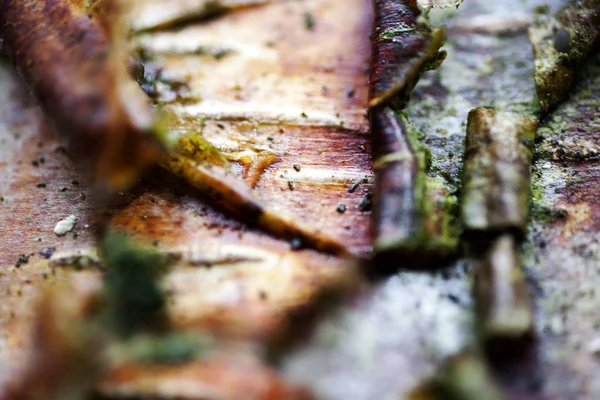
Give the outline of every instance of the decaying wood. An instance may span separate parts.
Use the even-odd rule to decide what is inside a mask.
[[[8,400],[38,399],[77,400],[99,397],[105,399],[156,398],[216,399],[225,398],[240,399],[248,397],[263,400],[288,399],[312,399],[310,393],[302,388],[288,383],[274,371],[264,365],[252,351],[229,346],[219,349],[204,347],[189,358],[183,340],[201,340],[203,335],[201,331],[190,332],[185,336],[175,336],[173,340],[177,340],[161,350],[159,341],[167,339],[168,332],[155,333],[153,341],[143,347],[138,346],[145,338],[139,335],[125,341],[111,334],[111,326],[104,323],[101,291],[97,280],[91,276],[77,278],[75,284],[61,284],[46,293],[39,304],[31,352],[31,361],[28,366],[6,391],[0,392]],[[71,296],[65,296],[63,291],[68,291]],[[146,265],[136,265],[142,269]]]
[[[530,180],[534,138],[538,124],[536,120],[516,114],[498,112],[485,108],[478,108],[469,112],[465,147],[464,170],[461,209],[464,227],[467,235],[495,235],[499,232],[510,231],[522,238],[527,227],[530,201]]]
[[[88,317],[98,302],[98,285],[84,279],[76,279],[75,282],[58,284],[54,287],[45,289],[38,303],[37,301],[35,325],[28,334],[32,336],[28,363],[15,380],[0,392],[0,396],[9,400],[22,400],[42,398],[56,400],[79,400],[87,397],[101,369],[101,353],[104,346],[103,338],[97,335],[100,332]],[[64,296],[67,291],[70,296]],[[96,349],[91,353],[90,348]]]
[[[549,153],[539,154],[533,182],[539,187],[534,204],[537,211],[525,254],[528,270],[533,270],[542,294],[538,298],[543,381],[532,381],[527,373],[518,377],[525,387],[535,383],[534,394],[515,397],[558,400],[597,397],[598,389],[593,377],[598,363],[591,346],[597,336],[598,296],[593,283],[598,277],[598,235],[600,215],[595,187],[600,171],[591,151],[597,140],[599,79],[586,80],[577,95],[552,116],[541,138]],[[178,266],[168,280],[176,284],[174,320],[186,325],[190,312],[195,311],[193,323],[203,327],[211,322],[225,330],[263,332],[292,306],[307,303],[323,282],[344,274],[345,266],[331,268],[336,260],[310,251],[289,252],[289,245],[248,228],[212,210],[163,173],[158,172],[155,179],[165,185],[143,186],[134,196],[122,196],[132,203],[112,211],[111,222],[157,244],[159,249],[181,255],[188,265]],[[5,60],[0,63],[0,169],[1,210],[0,231],[5,249],[0,254],[0,360],[0,386],[12,376],[25,348],[34,296],[47,279],[51,284],[83,274],[65,265],[51,269],[39,253],[47,247],[56,247],[56,255],[84,251],[95,243],[84,225],[94,225],[94,203],[79,198],[83,192],[90,198],[86,185],[72,185],[71,180],[83,181],[77,170],[57,148],[58,143],[48,134],[36,104],[31,104]],[[391,278],[373,292],[376,301],[363,297],[344,306],[349,318],[338,321],[325,320],[322,338],[331,370],[312,368],[303,376],[327,398],[351,398],[358,391],[368,398],[399,397],[414,381],[435,368],[438,345],[454,332],[467,341],[471,303],[460,267],[440,274],[403,274]],[[366,222],[371,214],[353,212],[369,184],[362,184],[354,193],[345,192],[354,180],[366,175],[370,150],[366,138],[330,127],[286,128],[286,134],[277,136],[277,127],[259,132],[285,142],[281,160],[257,182],[262,195],[276,197],[305,220],[325,219],[332,232],[354,250],[363,253],[370,250]],[[456,18],[450,19],[454,57],[442,72],[432,77],[433,85],[420,87],[415,109],[424,119],[439,121],[459,143],[463,139],[459,124],[484,93],[487,101],[497,104],[513,98],[513,86],[529,93],[530,57],[523,57],[523,35],[488,32],[484,37],[460,29],[480,15],[507,19],[527,13],[531,2],[491,3],[486,0],[471,0]],[[364,126],[345,116],[353,112],[364,120],[364,72],[368,40],[368,20],[369,4],[360,0],[326,0],[318,2],[341,16],[338,23],[311,8],[316,21],[316,30],[301,37],[293,30],[276,30],[278,35],[290,35],[280,41],[272,59],[286,59],[294,68],[296,82],[308,87],[305,101],[315,103],[315,109],[339,109],[348,126]],[[288,27],[290,20],[303,24],[303,11],[276,12],[268,6],[266,19],[256,19],[255,31],[232,14],[213,22],[213,27],[195,26],[195,31],[218,36],[221,27],[239,43],[241,24],[252,45],[273,39],[264,37],[269,21],[280,21]],[[179,55],[169,60],[190,73],[214,77],[193,92],[212,99],[219,92],[234,97],[221,86],[211,91],[209,84],[227,81],[220,65],[208,57],[189,58]],[[281,96],[304,95],[278,76],[272,80],[285,89],[277,92],[260,80],[263,96],[242,104],[247,116],[255,115],[252,108],[261,101],[272,107]],[[315,190],[305,192],[299,180],[294,191],[280,191],[279,175],[294,176],[296,163],[302,166],[301,177],[344,176],[337,188],[325,180],[310,180]],[[80,216],[75,235],[58,238],[51,231],[57,220],[72,213]],[[319,40],[331,47],[314,46],[314,61],[329,57],[331,62],[309,64],[287,49]],[[427,107],[433,89],[449,97],[438,107]],[[225,121],[227,135],[233,130],[241,135],[253,128]],[[195,45],[193,30],[184,30],[177,41]],[[495,73],[489,74],[489,63],[474,63],[482,54],[491,55]],[[28,263],[15,270],[14,263],[21,254],[32,254]],[[336,215],[335,205],[341,201],[350,206],[344,215]],[[355,98],[343,94],[348,86],[357,87]],[[312,342],[302,353],[322,351]],[[330,96],[319,96],[320,85],[326,85]],[[233,110],[219,105],[212,109],[229,114]],[[317,120],[303,104],[293,110],[305,109],[311,121]],[[303,212],[303,205],[326,204]],[[332,346],[332,331],[342,331]],[[449,164],[453,169],[461,162],[457,156]],[[332,379],[345,389],[331,389]],[[45,189],[35,188],[41,181],[49,184]],[[245,79],[252,69],[243,64]],[[325,150],[320,158],[312,148]],[[216,138],[220,129],[207,133]],[[472,73],[486,78],[472,80]],[[432,143],[437,152],[444,145]],[[29,164],[36,159],[41,167]]]
[[[532,304],[521,269],[517,246],[524,237],[529,219],[531,166],[533,157],[533,144],[538,121],[518,114],[497,112],[486,108],[476,108],[469,113],[465,146],[463,181],[462,216],[467,244],[476,260],[476,267],[474,289],[483,341],[500,339],[518,340],[533,334],[534,317]]]
[[[451,215],[455,212],[456,198],[445,188],[444,184],[427,175],[427,150],[416,138],[414,130],[406,119],[391,107],[372,111],[371,119],[373,131],[378,133],[379,138],[373,140],[385,141],[383,146],[390,152],[376,159],[374,165],[376,181],[375,204],[373,215],[377,237],[374,247],[382,262],[394,254],[401,254],[412,257],[406,263],[417,262],[417,266],[452,255],[456,251],[458,234],[455,222]]]
[[[3,211],[10,215],[0,229],[9,251],[0,253],[3,305],[1,309],[0,391],[4,395],[5,383],[20,380],[29,363],[19,360],[31,347],[28,339],[35,316],[35,295],[44,281],[70,280],[84,274],[99,282],[99,268],[82,261],[97,244],[93,232],[101,217],[112,228],[129,232],[134,238],[177,260],[177,265],[161,281],[168,292],[168,325],[175,330],[207,332],[222,339],[241,341],[260,351],[287,327],[291,314],[309,309],[325,288],[342,291],[354,286],[355,262],[300,248],[306,241],[280,241],[225,216],[199,200],[198,191],[158,168],[145,176],[143,185],[119,196],[125,202],[100,217],[86,185],[57,143],[46,130],[37,105],[29,101],[6,62],[1,64],[0,77],[2,88],[2,133],[9,142],[1,148],[2,166],[11,166],[2,181]],[[369,146],[364,111],[367,102],[365,56],[343,59],[337,55],[368,48],[368,4],[361,0],[353,0],[353,8],[345,1],[310,3],[309,8],[318,18],[314,31],[305,29],[306,4],[290,6],[297,29],[286,27],[283,39],[278,29],[263,29],[266,21],[283,21],[290,16],[290,8],[273,4],[265,7],[265,17],[258,8],[225,15],[222,21],[213,21],[194,35],[186,36],[185,43],[201,41],[203,32],[211,34],[230,23],[244,32],[267,33],[275,38],[258,37],[243,43],[250,49],[261,43],[269,51],[245,52],[243,61],[283,74],[276,85],[261,85],[262,92],[288,108],[296,119],[291,123],[277,117],[262,126],[261,110],[255,103],[246,102],[244,115],[232,121],[226,118],[206,122],[207,129],[197,131],[209,141],[249,144],[248,148],[213,153],[204,150],[194,154],[183,149],[194,132],[185,130],[173,156],[191,169],[206,166],[204,159],[215,157],[210,164],[239,181],[239,191],[257,201],[248,181],[253,180],[258,194],[282,213],[292,210],[296,219],[316,230],[326,226],[357,255],[370,251],[368,223],[370,213],[359,209],[360,200],[370,191]],[[205,387],[224,396],[250,393],[271,398],[297,391],[258,360],[262,355],[250,354],[254,361],[245,365],[244,352],[231,351],[226,362],[209,361],[172,369],[161,367],[165,380],[154,379],[152,367],[129,364],[107,375],[100,388],[108,394],[140,391],[151,376],[158,395],[178,397],[187,394],[173,389],[173,382]],[[279,160],[258,177],[244,176],[246,159],[267,145],[273,146]],[[273,56],[272,41],[277,41],[281,55],[292,55],[285,49],[301,41],[312,43],[313,54],[330,53],[332,62],[308,55],[293,55],[302,66],[290,72],[289,60]],[[72,233],[58,238],[51,229],[69,204],[69,212],[80,217]],[[324,104],[340,112],[348,125],[333,124],[322,114],[313,114],[307,103]],[[29,255],[19,271],[29,276],[4,272],[14,267],[16,253]],[[306,98],[289,89],[290,82],[303,90],[315,84],[318,90]],[[227,56],[220,67],[202,65],[217,75],[228,71]],[[186,66],[186,74],[206,73],[193,62]],[[192,85],[192,94],[210,99],[211,93]],[[21,227],[22,215],[29,215],[32,226]],[[232,79],[203,80],[230,86]],[[341,10],[347,14],[343,24],[334,18]],[[41,160],[44,168],[18,160]],[[319,92],[323,81],[332,87],[331,92]],[[341,202],[348,206],[344,214],[335,210]],[[198,123],[206,118],[186,116],[179,110],[183,116]],[[289,97],[281,100],[279,90],[282,86]],[[249,67],[241,77],[245,79],[255,71]],[[229,154],[244,157],[239,164]],[[356,88],[352,97],[346,94],[350,87]],[[289,188],[288,180],[295,183],[294,191]],[[335,169],[328,161],[336,158]],[[265,212],[262,218],[276,218]],[[233,90],[217,90],[228,95]]]
[[[433,29],[420,20],[420,10],[414,2],[404,1],[375,1],[375,27],[372,40],[372,59],[370,89],[370,116],[374,158],[375,184],[373,222],[375,237],[374,248],[382,263],[394,253],[412,257],[407,263],[416,261],[421,266],[426,260],[439,259],[452,254],[457,249],[456,232],[450,214],[452,196],[446,192],[448,202],[431,202],[430,192],[435,191],[427,176],[428,164],[428,150],[419,141],[415,132],[411,132],[401,112],[420,76],[427,67],[441,62],[444,53],[438,51],[444,40],[444,31]]]
[[[122,190],[138,178],[141,171],[156,161],[162,147],[168,147],[161,132],[170,128],[162,127],[147,98],[127,73],[125,61],[127,55],[121,18],[123,12],[114,0],[89,5],[65,1],[53,1],[49,11],[34,1],[28,2],[36,6],[25,14],[24,20],[15,18],[25,10],[26,2],[6,2],[8,13],[3,14],[5,25],[5,45],[15,59],[17,66],[43,103],[50,118],[68,139],[73,154],[91,167],[96,180],[107,183],[109,189]],[[210,164],[216,162],[218,151],[206,143],[202,146],[190,146],[190,139],[185,139],[174,150],[161,158],[163,167],[187,180],[191,185],[211,195],[216,202],[235,215],[280,237],[299,240],[299,246],[313,247],[335,254],[348,254],[347,249],[337,241],[281,212],[265,206],[249,186],[227,169],[228,165]],[[27,29],[27,21],[42,22],[31,34]],[[74,35],[85,39],[71,44],[66,39]],[[25,52],[15,50],[22,47],[31,49]],[[56,59],[48,54],[58,54]],[[31,44],[34,38],[40,39]]]
[[[421,15],[420,11],[416,4],[408,0],[375,0],[375,18],[372,42],[370,92],[369,108],[392,103],[404,105],[420,76],[428,65],[440,61],[444,56],[439,50],[445,40],[445,33],[443,29],[433,29],[425,23],[418,20]]]
[[[126,50],[120,46],[125,38],[120,38],[118,5],[116,1],[91,2],[80,0],[55,0],[51,1],[25,0],[3,0],[0,4],[0,33],[5,51],[10,55],[20,74],[29,85],[58,132],[68,144],[72,156],[86,166],[93,180],[109,189],[119,190],[129,185],[138,178],[141,171],[156,161],[161,148],[153,138],[153,112],[144,94],[128,74],[125,61],[127,56]]]
[[[536,87],[542,108],[547,112],[554,108],[571,90],[575,83],[578,69],[582,67],[590,54],[597,46],[600,41],[600,0],[585,0],[583,1],[570,1],[553,16],[548,6],[537,7],[534,24],[530,27],[529,36],[532,45],[535,58],[535,75]]]
[[[475,270],[474,295],[477,301],[477,307],[480,333],[483,341],[492,341],[499,338],[504,339],[523,339],[534,334],[534,319],[532,302],[520,261],[518,250],[518,244],[511,235],[503,235],[493,241],[489,248],[476,265]]]
[[[104,398],[111,399],[150,398],[205,400],[232,399],[283,400],[309,400],[314,398],[307,390],[289,383],[275,372],[251,357],[235,357],[224,355],[202,361],[189,363],[179,366],[156,366],[132,363],[121,365],[106,374],[99,384],[99,391]]]

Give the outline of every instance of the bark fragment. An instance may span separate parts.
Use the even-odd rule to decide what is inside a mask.
[[[122,43],[119,8],[114,0],[91,2],[80,0],[1,0],[0,33],[4,49],[12,59],[19,73],[29,85],[59,134],[68,143],[71,155],[87,168],[89,175],[98,184],[114,190],[120,190],[132,183],[143,169],[154,163],[158,157],[161,147],[153,140],[153,113],[144,93],[129,76],[126,63],[127,55]]]
[[[445,39],[445,33],[443,29],[433,29],[426,23],[418,19],[422,16],[416,4],[408,0],[397,0],[393,1],[375,0],[375,26],[372,41],[372,54],[369,108],[392,103],[403,106],[426,67],[444,58],[445,52],[438,52]]]
[[[412,257],[422,263],[426,261],[424,257],[428,257],[432,260],[450,255],[456,250],[458,233],[456,225],[452,216],[457,199],[442,182],[426,174],[429,167],[428,149],[418,141],[414,127],[394,109],[387,107],[373,112],[371,119],[373,132],[378,132],[389,152],[376,158],[374,165],[376,185],[375,200],[376,207],[373,212],[376,232],[375,250],[380,257],[386,258],[398,253]]]
[[[511,235],[504,235],[495,240],[484,256],[480,260],[475,270],[474,294],[477,301],[477,307],[480,333],[484,341],[501,337],[515,339],[520,339],[533,334],[534,322],[533,308],[530,295],[520,263],[518,252],[517,243]]]
[[[571,1],[552,16],[549,6],[541,6],[536,9],[535,21],[529,30],[529,37],[532,44],[535,60],[535,81],[539,99],[543,109],[547,112],[554,108],[559,102],[563,100],[573,87],[576,81],[577,71],[600,41],[600,0],[585,0],[581,1]]]
[[[484,108],[476,108],[469,113],[465,149],[462,204],[461,209],[465,233],[473,237],[494,235],[498,232],[510,231],[515,233],[519,238],[523,236],[527,226],[530,200],[530,179],[533,154],[532,149],[538,121],[518,114],[499,112]]]
[[[456,231],[448,212],[452,208],[453,196],[443,185],[427,175],[429,151],[418,139],[414,129],[400,114],[424,69],[441,64],[445,53],[438,51],[444,40],[444,31],[431,28],[421,14],[416,2],[406,1],[379,1],[375,2],[375,28],[372,41],[372,61],[370,87],[370,117],[374,156],[375,186],[373,221],[376,255],[385,263],[392,260],[393,253],[410,257],[405,262],[418,262],[420,267],[426,260],[435,260],[453,253],[456,246]]]
[[[529,218],[531,165],[533,156],[532,149],[538,121],[518,114],[498,112],[485,108],[476,108],[469,113],[465,149],[463,184],[462,215],[467,243],[476,259],[476,266],[474,290],[482,337],[485,342],[490,344],[496,339],[513,341],[532,336],[534,320],[532,304],[521,269],[517,244],[524,238]]]
[[[255,6],[280,1],[290,1],[288,0],[197,0],[193,1],[187,0],[169,0],[168,8],[165,4],[163,0],[133,0],[131,10],[131,23],[133,31],[149,31],[168,28],[181,23],[198,20],[241,8]]]

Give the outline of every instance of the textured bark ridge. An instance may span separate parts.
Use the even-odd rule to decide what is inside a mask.
[[[30,0],[24,1],[3,0],[2,6],[7,10],[0,15],[1,33],[7,51],[13,59],[17,68],[43,106],[48,117],[69,146],[70,153],[86,167],[94,181],[113,192],[127,188],[139,177],[144,169],[158,162],[166,169],[188,181],[191,185],[212,196],[215,202],[244,221],[257,225],[279,237],[299,240],[302,247],[311,247],[335,254],[348,254],[345,246],[316,229],[310,228],[281,211],[268,207],[242,178],[230,170],[229,164],[220,162],[223,158],[219,151],[199,136],[195,138],[188,136],[171,141],[170,118],[159,120],[151,105],[150,100],[131,76],[127,67],[129,53],[126,44],[126,26],[121,20],[125,13],[117,0],[106,0],[95,2],[56,0],[47,2]],[[172,152],[161,151],[165,147],[173,148]]]
[[[444,184],[427,175],[429,164],[429,151],[419,140],[419,133],[406,121],[401,112],[418,80],[425,69],[440,63],[445,53],[438,51],[444,40],[444,31],[432,29],[422,17],[416,3],[408,1],[375,1],[375,26],[372,41],[372,62],[370,86],[370,114],[376,184],[374,200],[373,222],[375,237],[375,251],[384,265],[392,259],[391,254],[402,254],[410,257],[405,261],[418,263],[417,268],[426,262],[450,255],[455,251],[457,234],[451,215],[455,199]]]
[[[532,335],[534,327],[534,318],[531,298],[519,258],[517,243],[511,235],[503,235],[493,242],[476,267],[475,276],[474,294],[477,301],[477,306],[480,323],[480,331],[484,341],[492,341],[497,338],[521,339],[525,336]]]
[[[504,231],[515,231],[521,238],[527,228],[530,198],[530,180],[534,138],[538,124],[536,120],[513,113],[498,113],[491,109],[479,108],[469,112],[465,150],[462,210],[463,222],[467,234],[494,233]]]
[[[565,98],[574,86],[578,70],[587,59],[590,53],[597,47],[600,40],[600,1],[596,0],[570,1],[553,16],[548,6],[537,7],[535,18],[535,23],[529,28],[529,35],[535,58],[535,74],[536,88],[541,105],[546,112],[552,109]]]
[[[0,33],[5,51],[9,54],[21,76],[29,85],[58,132],[68,145],[71,155],[85,166],[93,180],[111,189],[120,190],[137,178],[141,170],[155,162],[159,154],[159,148],[150,134],[153,129],[153,114],[145,95],[128,73],[125,48],[120,44],[126,37],[120,37],[119,11],[115,1],[92,2],[69,0],[1,0]]]
[[[533,156],[533,144],[539,121],[518,114],[497,112],[486,108],[476,108],[469,113],[465,149],[462,209],[462,216],[467,242],[476,260],[474,290],[477,306],[481,336],[485,343],[492,343],[497,339],[520,340],[533,334],[534,318],[532,304],[518,254],[518,245],[525,235],[529,218],[531,169]]]
[[[423,71],[431,64],[443,59],[445,53],[437,53],[442,45],[445,37],[445,32],[441,29],[433,29],[423,22],[418,21],[422,14],[414,2],[407,0],[375,0],[375,25],[372,41],[372,57],[370,87],[370,100],[369,107],[373,107],[393,102],[402,104],[406,102]]]

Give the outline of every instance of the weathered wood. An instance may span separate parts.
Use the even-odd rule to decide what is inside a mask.
[[[421,13],[415,2],[408,0],[378,0],[374,1],[375,16],[374,29],[372,39],[372,53],[369,108],[391,103],[400,104],[405,104],[412,90],[427,67],[443,60],[445,52],[438,52],[445,39],[445,31],[441,29],[433,29],[425,22],[419,20]]]
[[[479,331],[484,342],[500,339],[526,339],[534,334],[534,321],[533,306],[523,270],[521,266],[517,243],[511,235],[503,235],[496,239],[482,257],[476,262],[474,288],[474,294],[477,304]]]
[[[530,182],[534,137],[538,124],[536,120],[518,114],[498,112],[485,108],[478,108],[469,112],[465,150],[461,211],[466,235],[480,239],[489,236],[493,237],[499,232],[510,231],[522,238],[526,230],[529,216],[530,194]]]
[[[392,107],[372,111],[371,121],[373,132],[377,132],[378,138],[374,138],[374,148],[386,148],[389,152],[374,159],[375,185],[373,216],[375,233],[374,249],[381,264],[385,265],[392,261],[398,266],[419,267],[452,255],[457,249],[458,230],[453,216],[456,206],[456,198],[442,182],[427,175],[429,150],[420,142],[414,127]],[[398,254],[408,257],[403,260],[402,265],[396,263]],[[384,140],[384,144],[376,143]]]
[[[153,130],[153,113],[145,95],[128,73],[126,62],[127,53],[124,47],[125,33],[121,31],[118,4],[113,0],[94,2],[79,0],[1,0],[0,5],[0,34],[4,49],[10,56],[20,74],[30,87],[57,131],[68,145],[71,155],[83,165],[96,183],[109,189],[120,190],[135,181],[143,169],[156,162],[160,147],[150,134]]]
[[[529,37],[532,44],[535,58],[535,79],[538,96],[543,109],[547,112],[551,110],[564,99],[574,86],[578,74],[577,70],[582,67],[590,54],[600,41],[600,0],[584,0],[582,1],[570,1],[553,16],[548,6],[541,6],[536,9],[534,24],[529,28]]]
[[[407,257],[403,266],[413,266],[420,267],[432,260],[437,260],[453,253],[456,248],[456,233],[450,215],[452,195],[442,190],[442,201],[432,201],[432,194],[444,186],[435,184],[427,175],[429,153],[425,146],[421,144],[413,127],[409,126],[402,116],[401,111],[424,70],[443,61],[444,53],[438,51],[444,40],[444,31],[433,29],[426,22],[415,2],[407,1],[375,1],[375,26],[372,39],[372,53],[370,91],[370,116],[374,158],[375,182],[373,221],[375,240],[374,249],[381,269],[384,264],[398,264],[395,255],[401,254]]]

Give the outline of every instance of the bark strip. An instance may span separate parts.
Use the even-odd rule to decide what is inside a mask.
[[[533,154],[532,150],[538,121],[518,114],[499,112],[485,108],[476,108],[469,113],[468,120],[464,162],[463,195],[461,210],[466,235],[483,239],[487,236],[494,236],[499,232],[512,231],[519,238],[523,237],[528,223],[530,196],[530,179]]]
[[[444,31],[433,29],[425,22],[415,1],[393,1],[375,0],[375,28],[372,41],[372,56],[370,96],[370,117],[374,156],[375,184],[373,222],[375,237],[375,251],[380,268],[389,262],[397,264],[397,255],[401,254],[407,265],[420,267],[429,262],[451,254],[456,250],[456,233],[452,226],[452,220],[447,213],[452,204],[452,197],[442,184],[427,175],[429,151],[418,139],[415,130],[400,113],[424,70],[442,62],[445,53],[438,51],[444,40]],[[389,266],[396,268],[400,265]]]
[[[523,339],[534,334],[534,319],[532,302],[519,259],[517,243],[511,235],[503,235],[494,241],[484,256],[480,259],[475,271],[474,294],[476,299],[480,333],[484,342],[499,338],[510,339]]]
[[[469,113],[465,149],[463,182],[462,215],[466,242],[474,257],[476,265],[474,289],[482,340],[491,346],[500,341],[518,342],[534,335],[534,319],[532,303],[521,268],[518,252],[518,245],[525,235],[529,218],[530,192],[530,180],[534,139],[539,121],[518,114],[498,112],[485,108],[476,108]]]
[[[393,102],[400,108],[405,104],[424,70],[429,66],[434,65],[445,58],[445,52],[438,52],[445,39],[445,31],[441,29],[434,29],[419,20],[421,13],[414,1],[406,0],[375,0],[375,26],[372,41],[372,54],[369,107],[372,108]]]
[[[161,147],[153,140],[153,113],[146,96],[129,75],[126,62],[127,52],[121,45],[119,19],[120,11],[114,0],[87,1],[81,0],[0,0],[0,35],[4,49],[12,59],[19,73],[30,87],[59,134],[68,145],[71,156],[83,165],[94,182],[111,190],[121,190],[133,182],[143,169],[157,161]]]
[[[571,1],[554,15],[546,5],[536,8],[535,23],[529,28],[529,37],[532,44],[535,60],[535,76],[536,88],[541,105],[545,112],[550,111],[566,97],[576,82],[577,71],[600,42],[600,0]]]
[[[263,5],[275,2],[290,1],[288,0],[198,0],[194,1],[184,0],[168,0],[168,8],[165,4],[164,0],[132,0],[131,15],[131,25],[133,30],[137,32],[151,31],[171,28],[175,26],[191,22],[195,22],[228,12],[234,11],[240,9]]]

